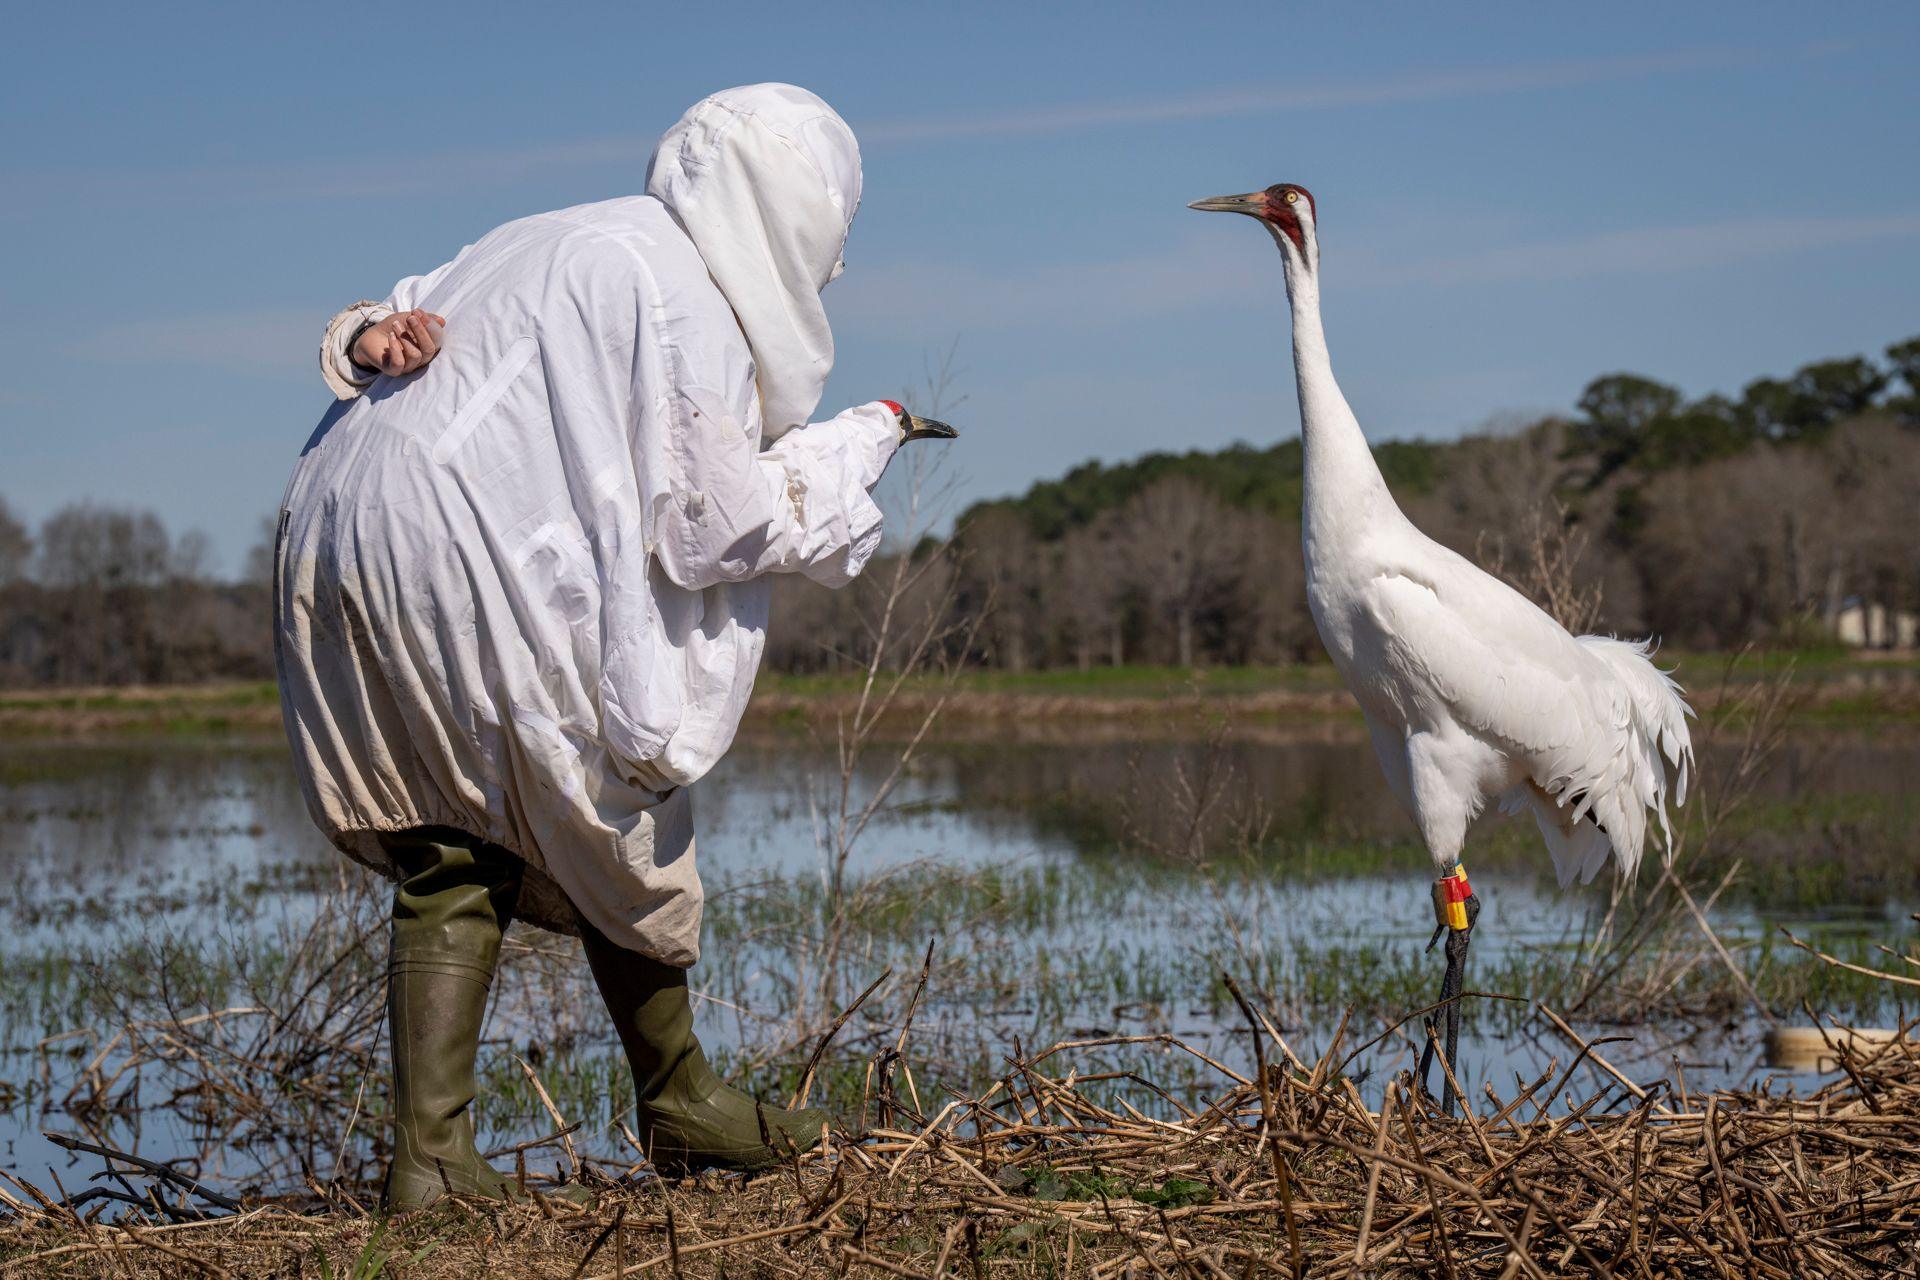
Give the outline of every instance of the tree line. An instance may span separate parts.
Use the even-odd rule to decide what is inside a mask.
[[[152,512],[77,503],[55,512],[31,535],[0,496],[0,687],[190,683],[223,678],[268,678],[273,671],[268,586],[271,544],[257,546],[238,581],[210,573],[210,548],[204,535],[190,531],[176,538]]]
[[[1686,399],[1676,388],[1626,372],[1594,379],[1569,415],[1502,425],[1449,442],[1387,441],[1374,450],[1391,489],[1421,529],[1528,591],[1566,621],[1703,648],[1828,638],[1849,600],[1920,612],[1920,562],[1913,550],[1920,507],[1920,336],[1890,347],[1882,360],[1859,357],[1811,363],[1786,378],[1757,378],[1739,395]],[[915,572],[896,578],[884,561],[846,592],[831,592],[796,577],[777,580],[767,662],[775,671],[834,671],[866,662],[891,581],[907,584],[889,603],[943,637],[947,655],[1009,670],[1147,663],[1244,664],[1314,659],[1320,648],[1305,607],[1299,535],[1302,453],[1297,437],[1268,447],[1152,454],[1118,465],[1088,463],[1015,497],[972,505],[946,540],[926,539],[905,552]],[[202,534],[172,535],[152,512],[74,503],[29,530],[0,497],[0,687],[186,682],[272,676],[269,524],[238,575],[215,576]]]

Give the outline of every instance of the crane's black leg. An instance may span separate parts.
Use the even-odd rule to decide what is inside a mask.
[[[1436,1037],[1435,1015],[1444,1018],[1444,1005],[1423,1019],[1426,1036],[1417,1072],[1418,1084],[1423,1096],[1432,1097],[1428,1082],[1435,1049]],[[1429,955],[1448,927],[1442,922],[1436,928],[1425,950]],[[1447,989],[1451,975],[1450,971],[1442,982],[1441,1001],[1447,1000]]]
[[[1427,1037],[1420,1061],[1418,1075],[1421,1091],[1431,1097],[1428,1081],[1438,1039],[1442,1033],[1445,1039],[1446,1070],[1453,1074],[1444,1083],[1442,1110],[1449,1116],[1453,1114],[1456,1098],[1453,1081],[1459,1073],[1458,1040],[1461,1017],[1460,999],[1472,931],[1480,909],[1478,899],[1466,885],[1464,872],[1457,868],[1436,884],[1435,902],[1440,921],[1428,950],[1446,933],[1446,967],[1440,994],[1441,1007],[1435,1012],[1444,1021],[1444,1034],[1431,1017],[1427,1022]],[[1448,912],[1446,886],[1455,881],[1464,897],[1453,899],[1458,912]]]
[[[1469,894],[1464,902],[1469,924],[1465,930],[1450,930],[1446,941],[1447,977],[1451,984],[1450,1003],[1446,1009],[1446,1063],[1451,1072],[1444,1091],[1443,1110],[1448,1116],[1453,1113],[1455,1100],[1454,1083],[1461,1071],[1458,1049],[1459,1032],[1462,1018],[1462,1004],[1460,997],[1463,990],[1467,956],[1480,905],[1476,896]]]

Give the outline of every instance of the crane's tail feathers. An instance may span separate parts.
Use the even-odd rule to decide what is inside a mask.
[[[1591,820],[1573,818],[1572,809],[1535,784],[1529,783],[1508,793],[1502,804],[1503,810],[1516,813],[1523,809],[1530,810],[1551,854],[1560,887],[1565,888],[1577,879],[1582,883],[1590,882],[1605,864],[1614,847],[1608,834]]]
[[[1649,833],[1649,813],[1657,826],[1657,842],[1670,863],[1673,838],[1666,807],[1684,805],[1694,761],[1687,720],[1692,714],[1677,683],[1651,661],[1652,644],[1595,636],[1580,636],[1576,642],[1600,663],[1607,678],[1596,692],[1595,716],[1605,722],[1591,726],[1598,749],[1578,775],[1535,780],[1509,794],[1503,808],[1531,807],[1552,854],[1561,885],[1593,879],[1611,853],[1627,878],[1636,873]]]

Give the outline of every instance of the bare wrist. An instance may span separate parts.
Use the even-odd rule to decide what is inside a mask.
[[[377,366],[362,359],[358,350],[362,338],[379,322],[379,318],[370,318],[363,321],[351,335],[345,345],[348,360],[357,371],[376,377],[380,371]]]

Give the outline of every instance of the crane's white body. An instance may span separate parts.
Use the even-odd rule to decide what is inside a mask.
[[[1552,854],[1561,885],[1594,877],[1611,852],[1623,875],[1633,875],[1646,843],[1651,813],[1667,846],[1666,802],[1683,803],[1693,754],[1679,688],[1648,659],[1648,646],[1600,636],[1575,637],[1519,592],[1418,531],[1394,503],[1354,415],[1333,376],[1320,316],[1317,240],[1310,226],[1302,249],[1275,232],[1286,261],[1305,458],[1303,532],[1309,606],[1324,644],[1359,703],[1390,787],[1416,823],[1437,867],[1457,862],[1469,822],[1492,800],[1509,814],[1531,809]]]

